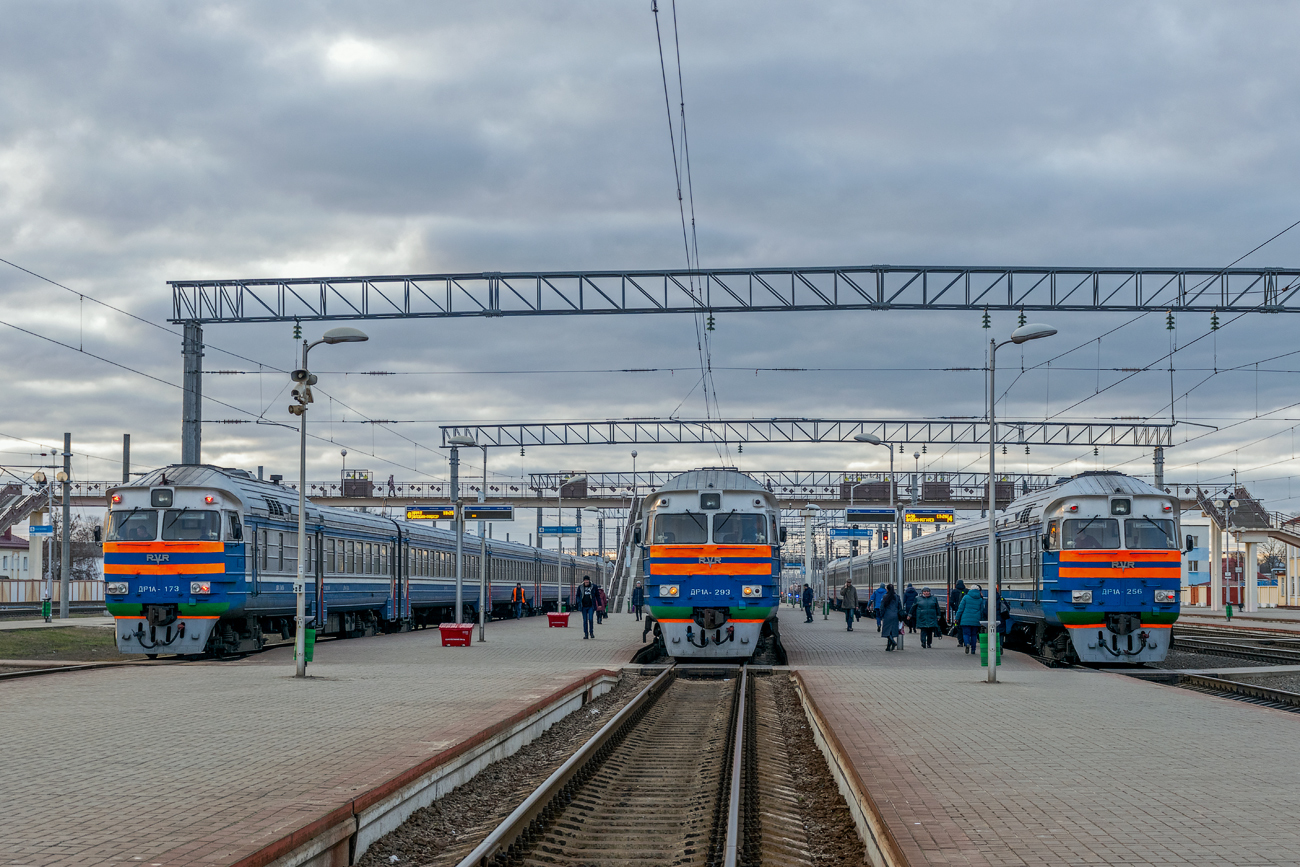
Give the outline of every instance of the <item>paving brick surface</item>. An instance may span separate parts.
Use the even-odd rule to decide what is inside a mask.
[[[569,629],[548,629],[544,617],[488,625],[488,642],[465,648],[441,648],[437,630],[318,644],[308,680],[295,679],[290,648],[277,649],[239,661],[105,669],[0,682],[0,725],[5,753],[0,773],[0,865],[144,864],[149,865],[225,865],[332,811],[354,797],[504,719],[598,668],[618,669],[640,646],[641,627],[630,614],[612,616],[594,640],[583,640],[578,615]]]
[[[997,684],[989,685],[976,657],[961,654],[950,636],[924,651],[912,634],[903,653],[886,653],[873,621],[863,621],[848,634],[842,618],[802,623],[802,613],[782,608],[781,634],[789,656],[836,733],[913,865],[1300,865],[1300,763],[1300,715],[1086,669],[1048,669],[1019,654],[1006,653]]]

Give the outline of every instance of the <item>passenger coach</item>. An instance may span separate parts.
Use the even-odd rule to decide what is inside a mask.
[[[1010,605],[1010,631],[1046,657],[1064,661],[1141,663],[1162,661],[1169,650],[1172,625],[1180,613],[1181,553],[1177,498],[1140,480],[1115,472],[1087,472],[1013,501],[996,519],[1000,590]],[[960,522],[949,529],[904,542],[904,582],[919,590],[927,586],[944,601],[958,581],[987,590],[988,521],[980,519]],[[873,586],[893,581],[890,561],[895,549],[886,548],[853,559],[855,584]],[[843,585],[849,561],[839,560],[828,568],[829,586]]]
[[[136,482],[111,489],[104,541],[106,606],[115,619],[118,649],[124,653],[193,655],[258,651],[273,632],[287,639],[295,629],[298,492],[254,477],[246,471],[205,466],[172,466],[149,473]],[[455,533],[424,524],[349,509],[318,506],[306,501],[308,619],[322,634],[349,637],[414,628],[453,619],[455,608]],[[559,583],[566,597],[583,575],[599,576],[597,559],[566,557],[560,581],[555,555],[518,543],[487,541],[490,614],[505,615],[515,583],[523,584],[530,611],[555,610]],[[478,618],[479,539],[464,545],[464,615]]]

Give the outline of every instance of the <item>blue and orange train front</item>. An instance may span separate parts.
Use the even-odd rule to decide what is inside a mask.
[[[658,621],[668,655],[678,658],[743,658],[754,654],[765,622],[772,617],[777,604],[779,561],[774,548],[768,545],[666,544],[650,546],[646,569],[646,599],[651,614]]]

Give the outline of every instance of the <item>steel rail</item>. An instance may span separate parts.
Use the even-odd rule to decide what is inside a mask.
[[[1244,683],[1206,675],[1185,674],[1180,676],[1179,685],[1189,684],[1194,686],[1271,702],[1300,710],[1300,693],[1274,689],[1253,684]]]
[[[724,867],[737,867],[737,859],[742,843],[740,839],[740,814],[742,794],[742,778],[745,745],[744,738],[746,705],[748,682],[748,666],[742,667],[737,700],[736,726],[733,745],[728,812],[724,853]]]
[[[1228,644],[1208,639],[1180,637],[1174,639],[1174,648],[1226,657],[1250,660],[1272,660],[1287,664],[1300,664],[1300,651],[1288,649]],[[1266,641],[1271,639],[1259,639]]]
[[[489,867],[499,855],[503,854],[540,818],[549,811],[554,800],[560,796],[582,769],[599,754],[624,727],[633,723],[636,716],[660,696],[676,675],[673,667],[668,667],[642,690],[536,789],[481,843],[458,863],[458,867]]]

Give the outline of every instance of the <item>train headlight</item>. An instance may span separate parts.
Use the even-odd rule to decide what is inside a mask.
[[[1156,603],[1171,603],[1175,601],[1176,592],[1169,590],[1156,590],[1154,593],[1154,599]]]
[[[1093,599],[1093,595],[1091,590],[1073,590],[1071,593],[1071,599],[1072,603],[1092,603]]]
[[[191,583],[190,594],[211,594],[211,586],[210,582],[202,582],[196,581]]]
[[[129,586],[127,582],[107,582],[105,590],[106,594],[111,595],[125,595],[129,593]]]
[[[763,596],[763,589],[761,585],[744,585],[742,588],[742,596],[748,598],[757,598]]]
[[[679,593],[679,589],[678,585],[661,585],[659,593],[660,597],[678,597]]]

